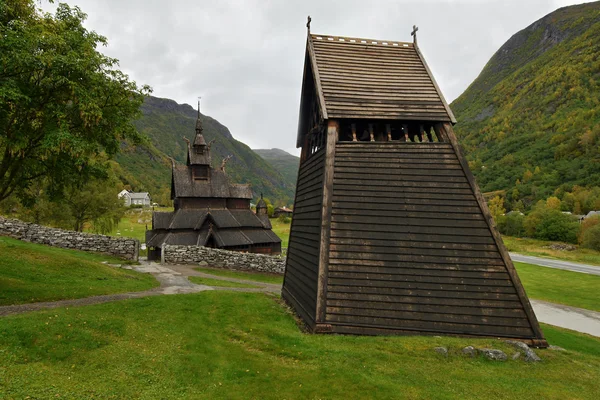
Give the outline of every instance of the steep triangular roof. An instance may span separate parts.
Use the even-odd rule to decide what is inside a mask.
[[[421,120],[456,123],[456,120],[427,65],[418,47],[413,43],[322,35],[308,33],[303,88],[301,103],[309,101],[304,90],[307,86],[314,84],[322,119],[338,118],[369,119]],[[301,145],[301,135],[298,136],[298,146]],[[305,131],[307,127],[302,127],[300,131]]]

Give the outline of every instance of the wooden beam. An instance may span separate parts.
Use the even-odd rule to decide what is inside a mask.
[[[328,120],[327,138],[325,152],[325,162],[323,182],[323,197],[321,215],[321,236],[319,256],[318,282],[317,293],[317,307],[315,319],[317,323],[325,323],[326,317],[326,306],[329,254],[330,238],[331,214],[333,195],[333,188],[335,149],[338,140],[339,128],[339,123],[335,120]]]
[[[318,96],[320,109],[323,120],[327,120],[328,118],[325,101],[321,85],[318,67],[317,65],[315,52],[313,44],[311,35],[309,33],[307,41],[307,45],[312,68],[314,82],[316,91]]]
[[[425,68],[433,83],[448,114],[452,123],[455,124],[457,121],[453,113],[443,95],[434,77],[418,47],[415,45],[414,47]]]
[[[547,347],[548,345],[540,328],[538,321],[528,298],[507,250],[496,227],[486,202],[482,194],[477,185],[474,177],[468,166],[468,164],[461,151],[456,137],[453,131],[451,123],[443,123],[441,127],[444,135],[452,145],[460,162],[486,221],[498,248],[515,289],[527,316],[529,322],[538,342],[536,346],[543,347]]]

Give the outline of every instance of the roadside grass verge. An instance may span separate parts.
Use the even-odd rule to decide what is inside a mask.
[[[547,247],[553,244],[564,244],[559,242],[545,241],[527,238],[519,238],[507,236],[502,236],[504,243],[509,251],[525,255],[542,257],[589,264],[596,265],[600,265],[600,252],[593,250],[579,247],[575,250],[570,251],[562,250],[554,250]]]
[[[461,348],[468,345],[497,348],[511,355],[515,350],[498,340],[442,337],[366,337],[304,334],[299,330],[293,317],[274,297],[262,294],[212,291],[186,295],[151,297],[76,308],[64,308],[7,317],[0,320],[0,392],[8,398],[83,398],[192,398],[225,399],[366,398],[458,399],[471,398],[500,399],[528,398],[561,399],[569,398],[596,399],[600,397],[600,339],[543,325],[552,344],[567,348],[568,352],[536,350],[544,362],[531,364],[509,358],[507,362],[492,362],[481,357],[469,358],[461,353]],[[437,346],[449,347],[449,357],[443,357],[432,349]]]
[[[114,257],[29,243],[6,237],[0,237],[0,305],[6,305],[79,298],[107,294],[146,290],[158,286],[158,282],[150,275],[111,267],[100,263],[104,261],[116,264],[122,264],[127,262]]]
[[[195,276],[189,276],[188,279],[193,283],[202,285],[222,287],[243,288],[260,288],[260,286],[253,285],[242,283],[221,280],[201,277]]]
[[[283,275],[268,274],[264,273],[252,272],[235,271],[224,269],[209,268],[197,267],[199,268],[194,268],[194,270],[205,273],[218,276],[240,279],[248,280],[265,283],[276,284],[283,284]]]
[[[518,262],[515,262],[515,267],[526,291],[530,298],[596,311],[600,311],[600,276],[556,269]]]

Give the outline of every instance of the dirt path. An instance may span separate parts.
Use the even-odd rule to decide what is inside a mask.
[[[33,303],[7,306],[0,306],[0,317],[4,316],[60,307],[82,306],[159,295],[164,295],[192,293],[210,290],[223,290],[245,292],[267,292],[280,293],[281,285],[270,284],[240,279],[222,277],[200,272],[193,270],[194,266],[180,265],[165,266],[155,263],[142,261],[141,265],[122,266],[121,268],[134,270],[138,272],[152,274],[160,283],[160,287],[144,291],[115,294],[95,296],[77,299]],[[226,281],[249,284],[258,287],[254,288],[240,288],[222,287],[194,284],[188,280],[187,276],[197,276]]]
[[[220,290],[246,292],[281,293],[281,285],[242,279],[219,276],[194,270],[195,266],[191,265],[172,265],[166,266],[151,262],[142,261],[141,265],[118,266],[125,269],[131,269],[143,273],[151,273],[160,283],[160,287],[145,291],[106,295],[96,296],[78,299],[34,303],[0,307],[0,317],[4,316],[60,307],[82,306],[151,296],[192,293],[210,290]],[[600,313],[582,309],[550,303],[531,299],[538,321],[600,337]],[[195,284],[189,281],[188,276],[195,276],[256,286],[252,288],[240,288],[211,286]]]

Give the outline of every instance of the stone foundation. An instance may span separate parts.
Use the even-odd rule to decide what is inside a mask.
[[[58,247],[100,253],[118,257],[129,260],[137,261],[139,254],[139,240],[131,238],[119,238],[102,235],[76,232],[43,226],[31,223],[27,223],[19,220],[0,217],[0,236],[7,236],[24,241]]]
[[[221,267],[229,269],[261,272],[283,274],[285,269],[285,258],[281,257],[262,254],[251,253],[247,253],[196,246],[164,245],[162,249],[161,258],[161,263],[172,264],[201,264],[213,267]]]

